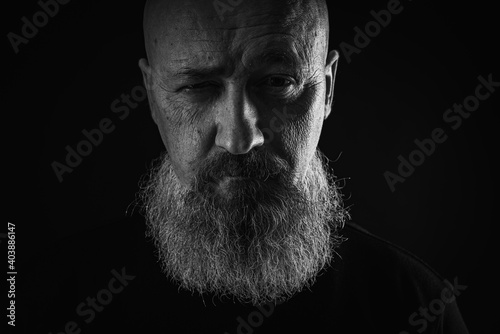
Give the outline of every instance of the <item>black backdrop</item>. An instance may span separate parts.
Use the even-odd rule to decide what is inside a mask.
[[[444,111],[473,93],[480,75],[500,81],[498,42],[498,13],[486,2],[436,4],[428,0],[402,1],[403,10],[362,50],[348,59],[341,54],[336,89],[336,103],[323,131],[320,147],[333,161],[334,172],[344,183],[344,192],[354,220],[370,231],[408,249],[427,262],[447,279],[455,278],[469,287],[457,300],[472,333],[492,333],[497,323],[496,254],[493,212],[497,200],[493,160],[498,153],[494,140],[497,129],[493,116],[498,110],[498,91],[488,99],[456,130],[450,130],[442,118]],[[29,18],[41,9],[35,0],[4,4],[4,70],[7,74],[3,113],[4,146],[7,150],[5,178],[8,184],[3,201],[7,212],[6,221],[16,223],[19,269],[21,276],[23,260],[36,258],[44,247],[63,237],[98,227],[119,218],[133,200],[139,178],[163,148],[145,100],[140,102],[127,116],[113,112],[112,103],[142,83],[137,61],[144,56],[142,32],[142,1],[72,1],[59,7],[59,12],[15,53],[7,37],[8,32],[21,33],[23,15]],[[338,49],[341,41],[354,45],[355,27],[363,28],[372,18],[370,11],[386,9],[388,0],[367,3],[330,3],[332,33],[330,46]],[[407,158],[415,148],[414,140],[428,138],[435,127],[445,128],[448,137],[404,183],[398,183],[392,193],[384,177],[386,171],[397,172],[399,154]],[[51,166],[54,161],[64,162],[67,144],[74,148],[84,137],[81,131],[95,129],[104,118],[109,118],[115,127],[72,172],[64,174],[60,183]],[[18,311],[17,321],[29,321],[29,315]]]

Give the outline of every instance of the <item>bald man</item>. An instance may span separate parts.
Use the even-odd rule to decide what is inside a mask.
[[[116,227],[100,232],[102,241],[94,241],[74,270],[80,284],[79,294],[84,302],[75,304],[79,321],[71,328],[90,332],[171,333],[468,333],[455,301],[465,288],[457,281],[445,281],[421,261],[401,249],[370,234],[348,221],[349,216],[342,204],[342,197],[327,164],[327,160],[317,148],[323,124],[331,112],[338,54],[328,48],[329,30],[328,11],[324,1],[263,0],[237,1],[154,0],[147,3],[143,17],[147,57],[139,61],[148,95],[152,117],[157,126],[166,149],[143,185],[141,195],[144,217],[134,214]],[[144,241],[144,231],[153,244]],[[76,247],[72,240],[65,248]]]

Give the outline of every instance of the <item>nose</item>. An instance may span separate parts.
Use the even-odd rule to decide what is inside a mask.
[[[230,153],[235,155],[248,153],[253,148],[264,145],[264,135],[258,127],[258,123],[259,117],[256,106],[252,103],[244,90],[231,89],[226,92],[222,103],[217,114],[217,133],[215,143],[218,146],[223,148]]]

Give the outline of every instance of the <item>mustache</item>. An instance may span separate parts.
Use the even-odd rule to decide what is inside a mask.
[[[195,189],[208,184],[220,182],[224,177],[237,177],[246,178],[261,182],[269,180],[286,179],[290,179],[291,169],[287,161],[268,151],[259,151],[253,150],[248,153],[241,155],[234,155],[228,152],[222,153],[206,161],[201,167],[195,179]]]

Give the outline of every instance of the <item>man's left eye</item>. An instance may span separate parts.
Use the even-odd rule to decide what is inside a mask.
[[[293,85],[293,79],[285,77],[286,76],[270,76],[264,80],[263,84],[273,88],[284,88]]]
[[[258,89],[265,94],[279,98],[289,98],[297,92],[297,83],[295,79],[287,75],[271,75],[260,81],[260,83],[256,85]]]

